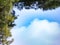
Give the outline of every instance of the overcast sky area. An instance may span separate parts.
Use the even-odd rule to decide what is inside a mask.
[[[16,8],[12,8],[15,10],[16,14],[15,13],[16,16],[19,15],[18,17],[19,18],[15,20],[16,27],[15,25],[14,29],[13,27],[11,31],[12,33],[12,37],[14,38],[14,42],[10,45],[60,45],[60,7],[57,8],[52,10],[43,11],[42,9],[33,10],[35,9],[30,9],[28,10],[24,9],[20,11]]]

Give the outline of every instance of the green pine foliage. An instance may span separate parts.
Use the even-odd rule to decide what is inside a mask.
[[[13,38],[12,40],[8,40],[8,38],[12,36],[10,31],[13,26],[14,26],[13,22],[14,22],[16,16],[13,16],[10,12],[11,8],[12,10],[13,3],[14,1],[14,3],[18,1],[19,0],[0,0],[0,43],[3,45],[11,45],[9,44],[13,42]]]

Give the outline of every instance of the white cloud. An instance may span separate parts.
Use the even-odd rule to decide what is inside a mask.
[[[19,27],[15,27],[11,30],[12,36],[13,39],[14,37],[14,42],[10,45],[23,45],[23,43],[21,42],[23,42],[21,38],[21,34],[25,29],[25,27],[17,28]]]
[[[60,28],[58,23],[54,22],[50,22],[46,20],[41,20],[35,19],[28,28],[27,28],[32,35],[33,36],[37,36],[35,37],[39,36],[39,35],[44,33],[47,34],[51,35],[56,34],[59,32]]]
[[[13,36],[15,39],[16,42],[15,43],[18,43],[19,42],[22,41],[22,43],[23,43],[22,39],[21,39],[21,35],[26,36],[26,37],[23,38],[28,40],[27,42],[29,41],[29,39],[34,39],[34,38],[37,38],[43,42],[45,42],[46,44],[47,45],[47,43],[52,43],[53,41],[52,40],[55,39],[56,36],[60,33],[60,24],[57,23],[57,22],[49,22],[48,20],[38,20],[38,19],[36,19],[32,21],[31,24],[27,27],[14,28],[12,29],[12,34],[13,34]],[[21,44],[21,45],[25,45],[25,44]],[[17,44],[20,45],[20,44]],[[21,40],[20,39],[21,39]],[[59,40],[60,41],[60,40]],[[33,43],[33,42],[32,43]],[[27,45],[27,44],[26,45]]]

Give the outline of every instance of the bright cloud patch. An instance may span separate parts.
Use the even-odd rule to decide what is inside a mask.
[[[31,22],[31,24],[27,27],[23,27],[15,29],[16,28],[13,29],[14,31],[12,31],[13,36],[16,36],[14,37],[16,42],[14,43],[18,42],[19,42],[18,44],[19,45],[20,45],[20,44],[19,44],[21,41],[23,44],[21,44],[21,45],[60,45],[59,40],[60,42],[60,37],[59,39],[60,35],[59,37],[60,29],[60,24],[59,24],[55,22],[50,22],[46,20],[41,20],[35,19],[35,20]],[[24,42],[25,40],[25,44],[24,43]],[[19,40],[20,38],[21,40]],[[17,31],[15,31],[15,30],[16,30]],[[19,35],[19,33],[20,33],[20,34]],[[21,37],[22,37],[22,38],[21,39]],[[16,44],[14,44],[14,45],[15,45]],[[23,39],[23,40],[22,40],[22,39]]]
[[[50,22],[46,20],[41,20],[35,19],[27,29],[28,29],[29,33],[32,33],[29,35],[37,37],[42,34],[44,34],[44,33],[49,35],[53,35],[58,33],[60,28],[59,29],[59,24],[55,22]]]

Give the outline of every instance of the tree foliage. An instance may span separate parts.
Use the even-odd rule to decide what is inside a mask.
[[[13,38],[12,40],[8,40],[8,38],[12,36],[10,31],[11,29],[15,24],[13,24],[14,21],[16,17],[15,15],[13,16],[10,12],[11,8],[12,10],[13,3],[17,2],[19,0],[0,0],[0,44],[4,45],[8,45],[13,42]]]
[[[22,7],[25,7],[26,9],[30,9],[33,8],[34,9],[40,8],[44,10],[48,10],[49,9],[51,10],[51,9],[54,9],[60,6],[60,0],[20,0],[21,1],[15,4],[15,6],[17,6],[18,7],[18,9],[22,9]],[[22,2],[22,3],[21,2]],[[24,2],[24,3],[23,2]],[[37,3],[38,2],[38,3]],[[20,3],[21,3],[21,4]]]

